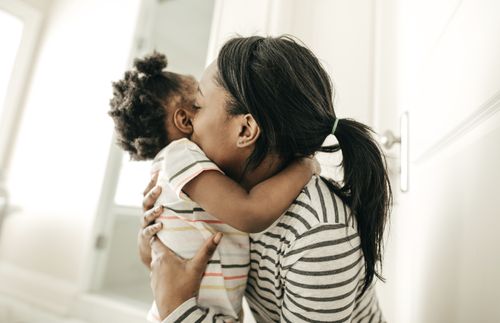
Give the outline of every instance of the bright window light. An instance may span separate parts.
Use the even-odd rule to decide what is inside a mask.
[[[137,56],[142,56],[154,49],[167,55],[169,63],[168,70],[175,71],[199,77],[204,70],[214,7],[214,0],[186,0],[184,1],[169,1],[157,2],[152,20],[153,27],[150,33],[145,34],[146,44],[143,53],[136,53]],[[124,154],[117,188],[114,201],[116,205],[141,207],[143,189],[147,186],[150,176],[151,161],[141,162],[129,161],[128,154]],[[194,14],[193,19],[196,23],[182,18]]]
[[[122,165],[119,178],[119,181],[115,198],[115,202],[117,205],[130,206],[134,206],[138,207],[142,205],[142,194],[149,182],[150,178],[150,169],[153,161],[144,161],[140,162],[136,161],[130,161],[128,154],[123,154]]]
[[[4,31],[1,38],[0,63],[0,117],[2,116],[4,108],[4,102],[11,74],[13,69],[16,56],[22,38],[23,28],[23,22],[15,16],[7,12],[0,10],[0,30]]]

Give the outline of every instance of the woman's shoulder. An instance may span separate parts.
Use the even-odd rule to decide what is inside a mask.
[[[355,227],[354,224],[355,219],[348,205],[331,189],[327,183],[329,179],[318,176],[313,176],[306,186],[303,189],[301,193],[286,212],[291,220],[302,223],[305,230],[309,230],[311,227],[323,224]],[[287,217],[283,217],[282,221],[287,221]]]
[[[295,248],[299,248],[300,243],[310,244],[320,240],[324,240],[325,236],[331,239],[344,239],[345,237],[356,233],[356,227],[354,217],[351,213],[349,207],[332,191],[331,191],[326,183],[327,179],[317,176],[313,176],[309,183],[305,186],[300,194],[289,208],[273,225],[263,232],[251,235],[253,239],[263,241],[269,238],[275,243],[279,241],[283,255]]]
[[[258,253],[260,258],[272,259],[276,268],[281,268],[283,277],[299,259],[311,259],[318,262],[324,258],[329,262],[325,265],[331,266],[335,259],[346,260],[347,258],[339,259],[337,255],[345,255],[359,262],[360,241],[350,210],[335,193],[329,190],[324,178],[314,176],[287,211],[271,226],[265,231],[250,235],[251,244],[255,250],[253,252]]]

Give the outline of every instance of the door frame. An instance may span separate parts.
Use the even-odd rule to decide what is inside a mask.
[[[8,12],[22,20],[24,24],[21,42],[19,46],[9,82],[4,103],[5,108],[0,120],[0,173],[7,174],[17,132],[24,108],[26,93],[29,90],[30,78],[35,65],[34,63],[42,29],[43,17],[43,13],[38,9],[27,4],[22,1],[8,0],[0,0],[0,10]]]
[[[109,149],[104,178],[101,187],[101,192],[95,214],[93,227],[87,251],[84,272],[81,280],[79,284],[79,289],[84,294],[84,298],[92,297],[92,293],[99,290],[102,283],[106,267],[113,230],[113,226],[117,215],[125,215],[136,216],[141,213],[140,208],[123,206],[115,204],[115,196],[122,166],[123,153],[116,145],[116,138],[114,133]],[[157,0],[143,0],[139,6],[139,10],[132,45],[125,68],[130,68],[133,64],[134,58],[149,50],[151,46],[150,31],[154,24],[151,17],[157,4]]]
[[[42,10],[36,8],[18,0],[0,0],[0,10],[7,12],[19,18],[23,23],[23,29],[20,43],[18,48],[6,91],[4,102],[0,102],[5,107],[0,115],[0,234],[2,228],[3,220],[13,211],[18,208],[9,204],[9,191],[6,185],[10,163],[24,109],[26,94],[30,87],[30,79],[35,66],[34,62],[38,51],[44,16]]]

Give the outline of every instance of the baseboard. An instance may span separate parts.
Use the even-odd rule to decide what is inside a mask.
[[[0,293],[7,296],[11,296],[19,300],[62,316],[68,315],[78,293],[78,286],[52,276],[3,262],[0,265]]]
[[[94,323],[110,322],[133,323],[147,322],[146,317],[147,309],[136,304],[129,304],[125,301],[116,300],[108,297],[95,294],[83,294],[78,297],[71,312],[71,316],[76,317],[87,322]]]
[[[73,317],[93,323],[111,322],[130,323],[146,322],[146,317],[147,309],[144,304],[133,304],[124,300],[117,300],[97,294],[87,293],[83,293],[78,290],[78,284],[75,285],[46,274],[30,270],[4,262],[0,262],[0,293],[6,296],[47,311],[65,317]]]
[[[33,271],[6,263],[0,263],[0,293],[13,297],[18,300],[61,316],[76,318],[91,323],[115,322],[128,323],[146,322],[146,315],[149,305],[138,302],[133,303],[124,299],[113,298],[109,296],[91,293],[83,293],[78,291],[78,286],[45,274]],[[248,315],[244,322],[256,322]],[[245,302],[245,312],[251,313]]]

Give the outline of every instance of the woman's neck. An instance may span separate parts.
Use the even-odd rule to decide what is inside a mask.
[[[254,186],[267,179],[273,176],[277,173],[282,170],[283,162],[281,158],[276,155],[272,154],[268,154],[265,159],[261,162],[257,168],[251,170],[247,170],[245,174],[244,174],[240,183],[247,191],[251,190]]]

